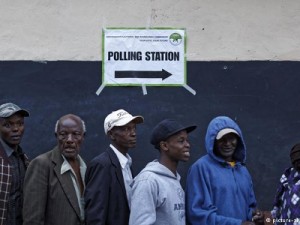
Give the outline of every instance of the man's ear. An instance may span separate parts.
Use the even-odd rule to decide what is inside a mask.
[[[85,131],[82,135],[82,142],[85,138],[86,132]]]
[[[159,144],[161,150],[164,151],[168,151],[168,147],[167,142],[163,141],[162,140]]]
[[[111,130],[109,131],[108,131],[107,135],[111,140],[115,140],[114,134]]]

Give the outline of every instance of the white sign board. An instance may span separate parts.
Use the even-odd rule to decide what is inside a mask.
[[[186,70],[185,43],[186,37],[184,29],[150,28],[152,29],[132,29],[108,28],[103,30],[102,77],[104,83],[109,86],[120,85],[128,86],[131,85],[141,85],[141,84],[157,86],[180,86],[186,83]]]

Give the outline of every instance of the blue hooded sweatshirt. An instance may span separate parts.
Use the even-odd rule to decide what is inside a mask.
[[[207,154],[196,161],[189,170],[187,178],[186,189],[186,202],[187,224],[194,225],[240,225],[244,221],[251,221],[252,217],[252,212],[256,205],[256,200],[254,194],[251,176],[244,164],[246,157],[246,148],[240,127],[231,119],[224,116],[213,118],[208,127],[205,139]],[[235,151],[234,156],[237,164],[233,167],[223,159],[214,154],[214,145],[218,132],[225,128],[232,128],[239,134],[240,140]]]

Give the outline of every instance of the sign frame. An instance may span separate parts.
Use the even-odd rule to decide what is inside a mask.
[[[143,85],[148,86],[156,86],[179,87],[187,84],[187,65],[186,52],[187,40],[186,29],[184,28],[162,27],[153,27],[149,28],[143,27],[136,28],[128,27],[109,27],[107,28],[103,28],[102,33],[102,84],[105,84],[105,86],[139,86]],[[106,73],[106,54],[105,56],[106,48],[105,50],[106,45],[105,41],[106,39],[105,32],[111,30],[119,30],[123,31],[130,30],[128,31],[139,30],[137,31],[143,30],[147,31],[148,29],[150,33],[152,30],[162,31],[169,31],[167,30],[174,31],[174,32],[179,31],[183,32],[182,39],[183,37],[183,63],[183,67],[182,82],[178,83],[147,83],[147,78],[145,82],[132,83],[128,82],[116,82],[114,83],[106,82]],[[138,71],[141,72],[146,72],[144,71]],[[163,72],[165,72],[163,69],[162,67]],[[147,76],[147,74],[144,75]]]

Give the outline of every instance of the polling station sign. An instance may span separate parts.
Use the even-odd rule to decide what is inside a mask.
[[[102,80],[106,85],[113,86],[132,86],[144,84],[144,85],[163,86],[179,86],[186,83],[186,59],[185,55],[186,49],[186,36],[185,29],[158,28],[144,29],[132,29],[108,28],[103,30],[102,69]]]

